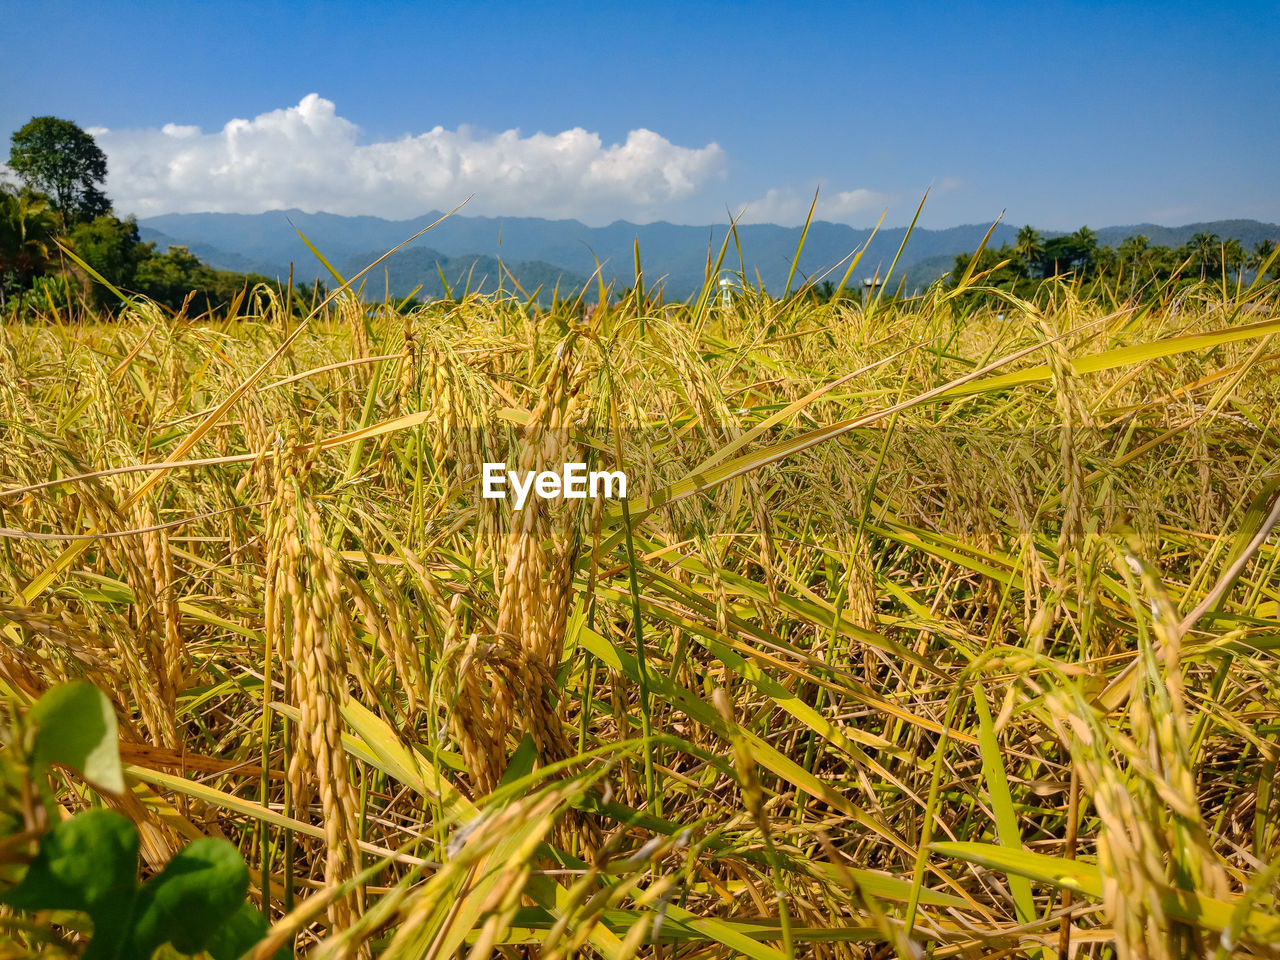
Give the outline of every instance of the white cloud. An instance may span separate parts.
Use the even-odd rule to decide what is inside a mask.
[[[847,223],[855,221],[861,226],[870,214],[872,223],[889,202],[890,196],[864,188],[859,188],[833,193],[827,192],[820,181],[806,190],[789,187],[769,189],[763,197],[740,206],[746,209],[740,223],[775,223],[787,225],[802,225],[808,214],[815,186],[820,189],[813,219]]]
[[[334,103],[312,93],[295,106],[229,122],[219,131],[207,134],[198,127],[168,123],[159,129],[91,131],[108,157],[107,191],[118,210],[143,216],[167,212],[256,212],[284,208],[408,218],[433,209],[449,209],[474,193],[466,213],[582,218],[591,222],[668,216],[724,172],[726,153],[714,142],[698,148],[682,147],[647,129],[632,130],[623,142],[605,146],[599,135],[578,127],[555,134],[522,135],[517,129],[484,136],[465,126],[450,131],[441,127],[393,141],[358,143],[359,127],[337,114]]]

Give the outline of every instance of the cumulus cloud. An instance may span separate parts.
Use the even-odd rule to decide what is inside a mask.
[[[775,223],[787,225],[803,224],[813,200],[814,185],[805,190],[786,187],[769,189],[763,197],[742,205],[745,209],[741,223]],[[830,193],[820,182],[814,219],[835,222],[861,222],[870,214],[878,214],[890,202],[888,195],[862,188]]]
[[[724,173],[726,154],[715,142],[696,148],[678,146],[649,129],[633,129],[622,143],[605,145],[598,134],[577,127],[553,134],[508,131],[484,136],[465,126],[450,131],[438,126],[424,133],[381,142],[359,143],[359,127],[337,113],[334,103],[312,93],[295,106],[229,122],[219,131],[206,133],[200,127],[170,123],[156,130],[90,130],[108,157],[107,190],[118,210],[144,216],[170,212],[256,212],[285,208],[406,218],[434,209],[449,209],[472,194],[466,213],[580,218],[593,222],[621,217],[642,218],[668,215]]]

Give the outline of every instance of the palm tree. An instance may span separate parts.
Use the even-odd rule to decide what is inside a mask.
[[[1097,233],[1087,226],[1083,226],[1072,235],[1072,239],[1078,244],[1083,247],[1092,248],[1097,246]]]
[[[0,310],[6,305],[8,291],[11,287],[21,290],[32,278],[46,271],[58,220],[45,196],[28,191],[15,192],[0,187]]]
[[[1150,244],[1150,239],[1144,235],[1136,235],[1126,238],[1121,242],[1117,250],[1120,263],[1129,267],[1130,271],[1130,294],[1132,295],[1141,263],[1146,259],[1145,255]]]
[[[1027,263],[1029,271],[1034,266],[1039,264],[1043,256],[1043,246],[1040,232],[1028,224],[1018,231],[1016,238],[1015,251]]]
[[[1119,244],[1117,252],[1128,262],[1136,265],[1140,260],[1150,245],[1150,239],[1144,235],[1135,235],[1126,238]]]
[[[1237,273],[1237,283],[1242,282],[1242,276],[1247,258],[1244,248],[1236,238],[1229,238],[1221,245],[1221,261],[1224,277],[1229,269],[1235,269]]]
[[[1088,273],[1095,263],[1097,248],[1097,233],[1086,226],[1082,226],[1079,230],[1069,237],[1073,247],[1073,259],[1081,275]]]
[[[1192,263],[1199,263],[1202,281],[1206,280],[1208,267],[1210,263],[1218,260],[1215,254],[1220,242],[1218,235],[1213,233],[1197,232],[1188,243]]]
[[[1249,267],[1261,274],[1264,266],[1272,256],[1276,248],[1275,240],[1265,239],[1255,245],[1252,253],[1249,257]]]

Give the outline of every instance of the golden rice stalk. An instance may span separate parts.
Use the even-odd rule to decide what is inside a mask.
[[[103,632],[124,674],[124,688],[130,692],[146,733],[154,741],[171,748],[178,744],[175,714],[177,685],[181,676],[181,642],[177,629],[178,616],[175,599],[169,596],[170,609],[161,607],[172,576],[165,557],[169,551],[152,540],[150,557],[141,535],[103,539],[100,559],[105,567],[122,574],[134,594],[129,613],[129,630]],[[154,525],[154,514],[141,504],[128,520],[120,514],[116,499],[104,486],[91,482],[77,491],[85,512],[98,529],[135,529]]]
[[[561,723],[553,707],[554,685],[550,682],[560,659],[571,596],[571,585],[579,542],[579,508],[563,500],[550,507],[547,501],[532,497],[512,518],[499,597],[496,629],[499,638],[514,642],[520,653],[507,658],[508,669],[518,672],[521,695],[528,711],[515,717],[524,732],[531,733],[543,760],[563,759],[570,754]],[[516,469],[521,472],[547,470],[578,457],[569,438],[581,376],[566,342],[559,351],[546,382],[545,393],[530,415]]]
[[[1224,872],[1216,857],[1201,813],[1195,775],[1192,768],[1190,727],[1182,673],[1182,629],[1179,616],[1156,571],[1133,553],[1134,541],[1125,557],[1130,571],[1138,574],[1149,605],[1155,645],[1143,645],[1142,695],[1131,706],[1135,738],[1146,745],[1146,758],[1152,769],[1155,786],[1168,811],[1164,818],[1172,859],[1171,870],[1184,876],[1171,878],[1180,885],[1191,884],[1196,889],[1208,889],[1216,897],[1225,896],[1228,888]]]
[[[348,758],[342,743],[341,705],[347,696],[343,655],[351,630],[338,569],[324,543],[324,534],[317,509],[300,495],[306,481],[306,470],[289,458],[278,465],[275,496],[269,512],[270,550],[267,572],[268,627],[279,651],[287,651],[292,671],[291,695],[300,715],[294,730],[294,747],[288,772],[295,810],[304,812],[318,791],[325,836],[324,880],[329,886],[350,880],[360,870],[357,800],[350,782]],[[358,917],[363,907],[363,892],[358,888],[353,897],[336,900],[327,909],[332,928],[344,929]]]
[[[1085,473],[1080,455],[1081,433],[1091,427],[1091,419],[1080,395],[1079,378],[1074,374],[1066,341],[1057,337],[1047,324],[1042,323],[1043,333],[1053,343],[1046,356],[1050,367],[1060,427],[1058,447],[1061,474],[1063,513],[1057,548],[1059,561],[1057,574],[1060,581],[1064,579],[1069,569],[1074,570],[1077,592],[1080,587],[1079,578],[1083,572],[1081,553],[1085,531]]]
[[[145,531],[141,535],[143,555],[154,586],[150,619],[160,643],[152,646],[155,652],[155,671],[164,712],[165,733],[173,739],[163,745],[172,747],[177,745],[176,708],[177,698],[183,689],[186,653],[180,628],[181,618],[174,580],[173,558],[166,529],[156,529],[159,524],[154,509],[141,503],[134,509],[136,527]]]
[[[569,786],[516,799],[507,806],[482,812],[477,818],[459,828],[449,842],[443,865],[419,885],[398,905],[398,929],[384,953],[393,957],[439,957],[442,940],[462,941],[453,928],[455,909],[483,883],[489,885],[480,907],[481,929],[490,946],[509,926],[532,874],[531,859],[576,788]],[[491,858],[495,847],[517,833],[522,839],[501,862]],[[474,947],[466,956],[488,956],[488,952],[476,953]]]
[[[1077,692],[1051,688],[1045,698],[1051,719],[1068,748],[1098,814],[1098,855],[1106,912],[1115,929],[1117,954],[1123,960],[1166,960],[1204,951],[1199,929],[1167,914],[1163,902],[1170,889],[1203,890],[1216,897],[1226,896],[1226,880],[1203,821],[1190,761],[1189,736],[1180,665],[1181,636],[1176,611],[1153,569],[1136,555],[1137,538],[1117,555],[1116,570],[1130,586],[1137,623],[1142,685],[1130,704],[1132,737],[1109,725]],[[1148,632],[1142,618],[1149,611],[1152,629]]]
[[[419,386],[419,349],[416,338],[413,313],[405,313],[403,324],[403,339],[404,361],[402,365],[402,379],[397,395],[401,410],[416,410]]]
[[[486,656],[491,645],[481,645],[478,634],[472,633],[461,647],[458,640],[460,625],[456,616],[446,636],[444,652],[446,658],[460,650],[456,672],[456,696],[449,714],[450,729],[470,772],[477,796],[490,792],[497,784],[506,766],[506,734],[510,730],[515,707],[511,685],[500,681],[486,666]]]
[[[410,631],[409,611],[399,603],[377,573],[376,567],[372,568],[368,589],[346,570],[341,567],[341,560],[326,548],[331,566],[341,570],[341,578],[352,607],[358,614],[367,631],[374,639],[382,655],[394,665],[397,682],[395,686],[405,692],[409,712],[415,712],[425,700],[428,681],[423,667],[421,654]],[[358,648],[353,648],[352,662],[358,658]]]

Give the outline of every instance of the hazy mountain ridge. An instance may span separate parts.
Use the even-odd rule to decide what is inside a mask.
[[[566,271],[557,265],[538,260],[506,261],[500,264],[495,257],[473,254],[450,257],[432,248],[414,246],[394,253],[370,272],[364,282],[369,296],[377,299],[387,291],[396,299],[414,295],[421,299],[438,299],[447,295],[460,296],[465,292],[493,292],[500,286],[507,291],[513,291],[512,277],[530,297],[540,286],[543,291],[538,300],[549,300],[551,291],[558,285],[562,293],[574,293],[586,284],[587,277]],[[372,251],[350,257],[337,268],[344,277],[354,276],[379,257],[382,253]]]
[[[1140,235],[1146,236],[1153,245],[1176,247],[1185,243],[1198,233],[1215,234],[1222,239],[1236,238],[1248,251],[1263,240],[1280,241],[1280,225],[1272,224],[1249,219],[1230,219],[1188,224],[1176,227],[1169,227],[1149,223],[1101,228],[1097,231],[1099,244],[1115,246],[1127,237]]]
[[[494,262],[476,271],[496,278],[498,257],[526,283],[517,266],[536,277],[562,276],[562,289],[571,277],[588,278],[601,262],[605,278],[628,286],[634,281],[634,243],[638,240],[647,285],[663,281],[669,296],[685,297],[701,286],[708,254],[718,255],[728,225],[690,226],[659,222],[640,225],[621,220],[595,229],[578,221],[520,217],[468,217],[456,214],[438,224],[399,255],[393,293],[407,292],[400,280],[416,270],[417,282],[440,281],[424,250],[443,259],[449,270],[487,258]],[[308,280],[326,273],[298,236],[301,231],[329,260],[355,272],[440,217],[435,211],[413,219],[395,221],[369,216],[351,217],[293,210],[251,214],[169,214],[138,221],[143,239],[156,241],[161,249],[171,244],[183,244],[215,267],[285,277],[293,260],[296,280]],[[731,237],[724,261],[726,270],[743,270],[751,283],[759,277],[771,291],[783,288],[802,229],[762,223],[738,226],[742,262]],[[990,225],[973,224],[935,230],[916,228],[896,268],[915,287],[947,271],[947,258],[977,248]],[[1142,233],[1154,244],[1177,246],[1201,231],[1239,239],[1248,248],[1262,239],[1280,239],[1280,226],[1252,220],[1222,220],[1171,227],[1149,224],[1098,228],[1099,243],[1114,245],[1127,236]],[[815,276],[835,266],[829,276],[837,282],[844,271],[841,261],[868,239],[872,229],[818,221],[810,226],[797,276]],[[887,269],[903,240],[905,226],[878,230],[855,272],[857,278]],[[1014,243],[1018,227],[1003,222],[994,228],[989,244]],[[1045,238],[1061,234],[1044,230]]]

